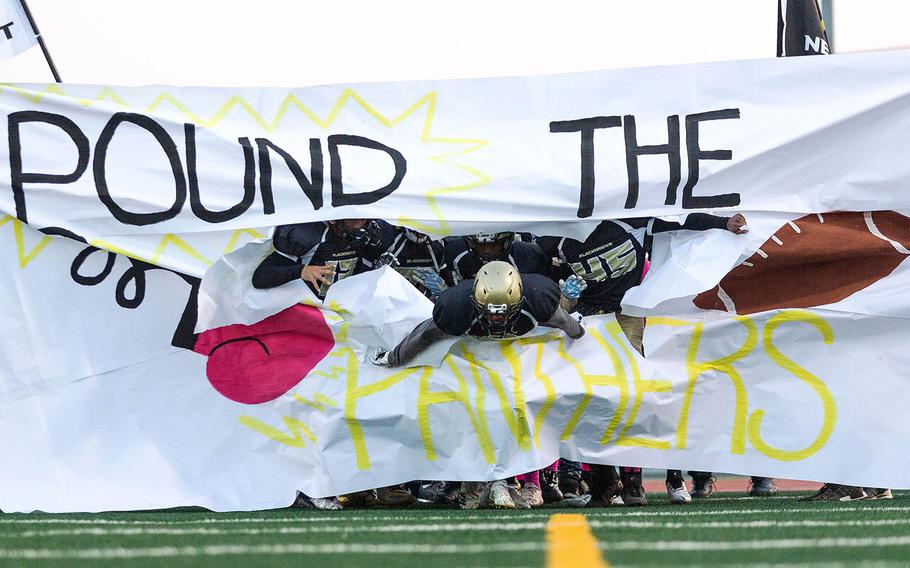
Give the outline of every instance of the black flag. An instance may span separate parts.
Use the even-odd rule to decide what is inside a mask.
[[[777,57],[809,55],[820,55],[829,54],[828,37],[820,8],[816,0],[778,0],[778,34]]]

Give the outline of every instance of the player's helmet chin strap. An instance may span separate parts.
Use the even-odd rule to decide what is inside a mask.
[[[506,304],[487,304],[479,316],[478,322],[487,336],[497,338],[503,338],[513,334],[516,323],[521,312],[521,306],[523,302],[510,306]]]

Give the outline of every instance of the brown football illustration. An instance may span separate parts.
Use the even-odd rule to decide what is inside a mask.
[[[910,253],[910,218],[893,211],[841,212],[807,215],[784,225],[749,258],[727,274],[716,287],[697,296],[693,301],[698,308],[718,310],[744,315],[780,308],[805,308],[838,302],[891,274]]]

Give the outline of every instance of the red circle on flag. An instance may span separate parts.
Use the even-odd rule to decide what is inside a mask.
[[[228,399],[243,404],[260,404],[274,400],[291,390],[335,347],[334,337],[319,309],[298,304],[252,325],[235,324],[206,331],[199,335],[194,348],[195,352],[208,356],[206,370],[207,378],[215,390]]]

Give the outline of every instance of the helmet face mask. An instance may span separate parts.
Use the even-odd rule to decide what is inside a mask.
[[[502,338],[512,334],[523,304],[523,298],[521,278],[516,269],[509,264],[501,261],[492,261],[482,267],[475,280],[473,298],[475,307],[479,316],[477,320],[485,334],[491,337]]]
[[[498,259],[508,252],[514,241],[514,232],[504,231],[492,233],[481,233],[470,235],[465,237],[470,250],[479,256],[482,262],[490,262]]]
[[[346,242],[354,246],[362,246],[372,241],[379,232],[378,224],[373,219],[343,219],[336,221],[330,221],[329,223],[334,229],[336,233]]]

